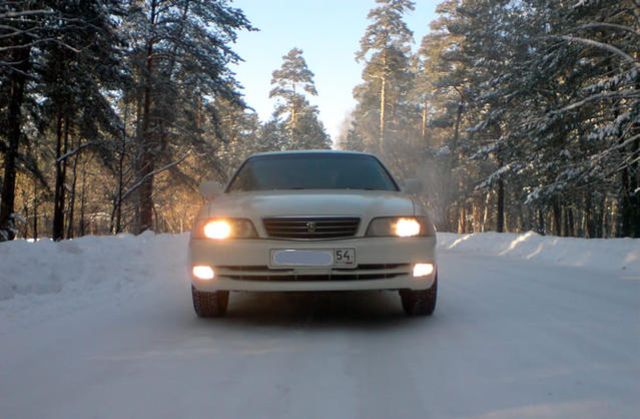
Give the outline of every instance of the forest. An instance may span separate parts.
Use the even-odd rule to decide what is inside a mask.
[[[398,179],[418,178],[425,188],[418,197],[427,206],[439,231],[466,233],[486,231],[517,232],[532,230],[542,234],[596,238],[640,236],[640,0],[445,0],[440,3],[427,35],[416,41],[404,18],[416,8],[413,0],[372,0],[366,27],[353,56],[363,67],[361,83],[352,90],[357,106],[347,115],[339,138],[330,138],[311,99],[318,94],[313,73],[295,42],[272,74],[270,97],[274,103],[273,115],[263,122],[247,102],[231,67],[243,62],[233,47],[239,33],[257,30],[242,11],[227,0],[129,0],[73,1],[1,0],[0,9],[0,240],[47,237],[58,240],[94,234],[188,231],[202,200],[196,187],[204,180],[226,181],[244,158],[260,151],[333,148],[371,152],[381,156]]]

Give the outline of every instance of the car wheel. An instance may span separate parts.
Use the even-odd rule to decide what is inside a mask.
[[[412,316],[428,316],[432,315],[436,307],[437,293],[437,275],[434,282],[430,289],[422,290],[401,290],[400,295],[405,313]]]
[[[192,286],[192,296],[194,309],[198,317],[203,318],[222,317],[226,314],[229,296],[229,291],[205,292],[199,291]]]

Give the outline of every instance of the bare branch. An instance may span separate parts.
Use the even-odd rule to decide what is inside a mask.
[[[120,202],[124,201],[127,197],[141,186],[150,178],[179,164],[187,158],[190,153],[191,152],[187,152],[184,156],[177,160],[147,174],[140,179],[130,188],[122,195]]]

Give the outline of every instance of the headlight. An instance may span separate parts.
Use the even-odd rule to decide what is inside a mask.
[[[415,219],[411,218],[399,218],[392,227],[395,234],[400,237],[411,237],[420,235],[422,228],[422,224]]]
[[[230,238],[253,238],[257,237],[256,231],[251,221],[247,219],[239,219],[230,218],[228,219],[211,219],[201,222],[198,226],[195,232],[196,238],[205,238],[217,240],[222,240]]]
[[[406,237],[425,236],[434,235],[433,228],[424,217],[383,217],[373,219],[368,227],[366,236]]]
[[[231,223],[225,220],[214,220],[207,222],[204,226],[204,233],[205,237],[212,239],[225,239],[230,237],[232,232],[232,228]]]

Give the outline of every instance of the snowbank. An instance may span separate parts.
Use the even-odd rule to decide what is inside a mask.
[[[607,271],[625,270],[629,272],[640,273],[640,239],[591,239],[565,238],[553,236],[542,236],[533,232],[522,234],[488,232],[463,235],[448,233],[438,233],[438,246],[441,250],[462,252],[490,256],[497,256],[533,260],[546,264],[565,266],[581,267]]]
[[[124,287],[137,287],[145,283],[156,281],[165,281],[178,275],[186,276],[186,251],[188,234],[176,235],[155,235],[151,233],[146,233],[139,236],[126,235],[110,236],[87,236],[77,239],[58,242],[43,240],[34,243],[23,240],[18,240],[0,244],[0,302],[22,295],[38,295],[56,293],[90,292],[104,290],[104,287],[118,290]]]
[[[146,284],[179,280],[186,277],[186,255],[188,234],[174,235],[156,235],[149,233],[139,236],[124,235],[99,237],[91,236],[55,243],[46,239],[33,243],[21,240],[0,244],[0,302],[19,296],[32,296],[36,299],[39,295],[65,292],[90,296],[108,289],[115,291],[139,287]],[[452,251],[482,255],[534,260],[547,264],[582,267],[604,270],[624,270],[640,273],[640,240],[626,239],[592,240],[543,236],[530,232],[525,234],[487,233],[464,235],[439,232],[439,251]]]

